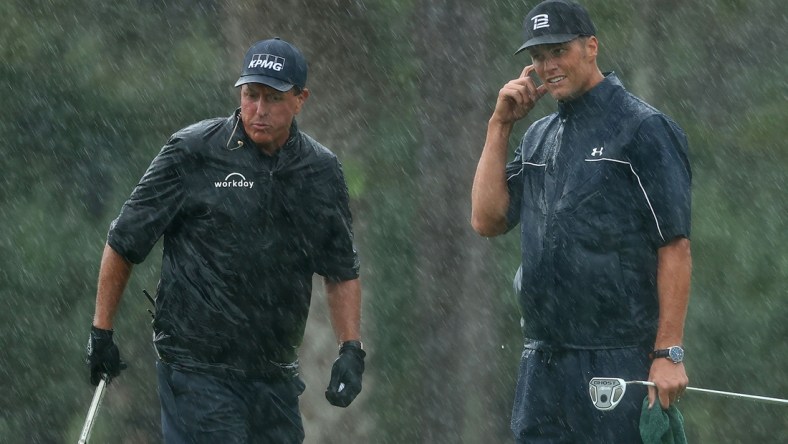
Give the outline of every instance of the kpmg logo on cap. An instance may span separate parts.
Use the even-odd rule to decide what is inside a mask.
[[[270,69],[276,71],[282,71],[285,63],[285,58],[269,54],[254,54],[251,59],[249,64],[247,68],[250,69],[255,68],[259,68]]]
[[[547,14],[538,14],[531,18],[531,19],[534,23],[533,29],[536,30],[536,29],[545,28],[549,27],[549,18]]]

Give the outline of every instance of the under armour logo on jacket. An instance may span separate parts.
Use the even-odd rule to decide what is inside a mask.
[[[604,147],[600,147],[596,148],[593,148],[591,154],[592,157],[599,156],[601,156],[603,151]]]

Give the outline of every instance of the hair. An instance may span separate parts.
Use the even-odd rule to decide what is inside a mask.
[[[304,88],[300,87],[296,85],[293,85],[291,89],[283,92],[285,92],[292,91],[294,96],[298,96],[302,94]],[[241,88],[249,84],[245,83],[241,85]],[[254,82],[249,82],[252,83],[256,83]]]

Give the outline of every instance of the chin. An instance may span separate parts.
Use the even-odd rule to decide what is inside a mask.
[[[250,138],[255,144],[260,145],[265,145],[273,143],[274,138],[271,134],[264,132],[251,132],[253,133],[248,133]]]
[[[257,138],[251,138],[251,139],[256,145],[260,146],[264,146],[272,144],[273,140],[269,137],[265,137],[261,138],[259,137]]]
[[[564,102],[571,101],[575,99],[581,95],[582,94],[580,94],[576,92],[570,93],[564,92],[558,93],[560,92],[555,92],[557,93],[551,94],[556,101],[560,101]]]
[[[553,93],[551,92],[550,94],[553,99],[557,101],[563,101],[567,100],[567,98],[565,94],[557,93]]]

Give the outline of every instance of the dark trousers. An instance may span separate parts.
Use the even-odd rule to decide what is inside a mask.
[[[590,398],[588,382],[594,377],[610,377],[643,380],[647,379],[650,366],[648,357],[649,347],[593,350],[563,349],[535,349],[526,344],[521,361],[512,415],[511,426],[517,443],[592,443],[596,444],[641,443],[639,424],[642,402],[647,393],[646,386],[629,385],[623,398],[614,410],[607,411],[596,410]]]
[[[162,427],[165,444],[231,443],[236,444],[269,443],[303,443],[304,431],[298,405],[298,398],[305,388],[304,382],[297,377],[278,380],[240,380],[178,370],[158,360],[157,365]]]

